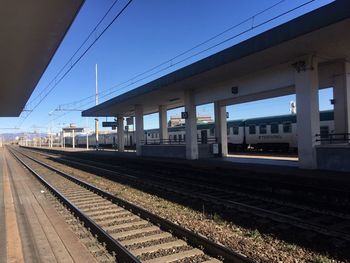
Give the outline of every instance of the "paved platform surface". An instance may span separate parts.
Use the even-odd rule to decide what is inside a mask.
[[[248,153],[250,154],[237,153],[239,154],[230,154],[224,158],[211,158],[214,160],[219,160],[225,162],[239,163],[246,164],[262,164],[282,166],[286,166],[297,167],[298,165],[298,157],[291,155],[286,155],[280,154],[282,155],[260,154]],[[60,148],[55,148],[41,147],[42,149],[51,150],[63,151],[70,152],[89,152],[99,154],[108,154],[112,153],[116,155],[124,156],[129,157],[136,157],[136,152],[132,150],[126,151],[121,153],[113,149],[101,149],[97,151],[95,149],[77,148],[72,148],[68,147],[64,148],[58,147]]]
[[[60,216],[42,192],[44,191],[42,186],[35,178],[22,168],[9,152],[4,148],[0,148],[0,252],[0,262],[77,262],[92,263],[96,261],[88,251],[79,241],[75,234],[71,231],[61,215]]]
[[[111,160],[114,158],[126,158],[126,160],[134,159],[143,162],[155,162],[169,164],[167,163],[174,164],[181,166],[189,166],[195,168],[210,170],[221,170],[226,173],[235,172],[239,170],[257,173],[280,176],[307,177],[329,180],[350,182],[350,178],[349,173],[323,170],[306,170],[298,168],[298,160],[296,156],[292,154],[280,154],[280,156],[258,153],[255,155],[241,153],[236,154],[232,157],[218,158],[212,158],[195,160],[173,159],[156,157],[137,157],[135,152],[122,152],[107,150],[99,150],[101,151],[92,150],[86,151],[76,148],[73,154],[83,154],[94,155]],[[68,148],[64,149],[60,148],[45,148],[48,150],[58,152],[72,152]]]

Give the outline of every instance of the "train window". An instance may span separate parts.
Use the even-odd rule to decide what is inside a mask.
[[[320,134],[321,138],[328,138],[329,134],[329,127],[327,126],[321,126],[320,129]]]
[[[267,132],[267,125],[265,124],[261,124],[259,127],[259,133],[262,134],[266,134]]]
[[[289,122],[287,122],[283,124],[283,132],[286,133],[291,133],[292,131],[292,124]]]
[[[210,131],[210,136],[214,136],[215,129],[213,128],[211,128]]]
[[[256,126],[254,125],[249,125],[249,134],[256,134]]]
[[[234,135],[238,135],[239,133],[239,127],[237,126],[233,126],[233,133]]]
[[[271,133],[274,134],[279,133],[279,127],[278,123],[271,123],[270,125]]]

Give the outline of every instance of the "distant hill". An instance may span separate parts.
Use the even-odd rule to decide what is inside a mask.
[[[17,136],[18,138],[24,136],[25,136],[29,139],[33,139],[33,138],[41,136],[42,137],[47,137],[47,134],[45,133],[25,133],[22,132],[18,133],[1,133],[0,136],[6,143],[8,141],[12,141],[16,140]]]

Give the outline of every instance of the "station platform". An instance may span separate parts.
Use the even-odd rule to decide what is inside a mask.
[[[308,178],[313,178],[338,181],[350,182],[350,178],[349,173],[345,172],[322,170],[309,170],[298,168],[298,157],[294,154],[286,154],[282,153],[278,154],[256,153],[244,153],[230,154],[229,156],[221,158],[220,157],[208,158],[193,160],[177,159],[154,157],[144,157],[136,156],[136,152],[120,152],[113,150],[98,150],[92,149],[88,150],[80,148],[76,148],[73,150],[69,148],[40,148],[43,150],[57,152],[71,152],[72,154],[83,155],[92,155],[96,156],[96,159],[101,158],[110,160],[117,159],[134,160],[145,164],[154,162],[173,165],[181,167],[190,167],[196,169],[203,169],[207,171],[221,171],[228,174],[233,174],[239,171],[244,171],[246,176],[250,176],[251,174],[265,176],[287,177],[285,176]]]
[[[62,216],[58,213],[49,201],[44,194],[42,185],[23,168],[5,148],[0,147],[0,262],[87,262],[92,263],[97,261],[80,242],[76,235],[72,232]]]

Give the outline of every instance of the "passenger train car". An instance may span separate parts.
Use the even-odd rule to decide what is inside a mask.
[[[289,114],[285,115],[229,121],[228,120],[227,125],[228,145],[229,151],[254,150],[293,151],[297,151],[297,138],[296,115]],[[198,124],[197,129],[198,143],[206,143],[215,141],[215,123],[207,123],[205,124]],[[320,114],[320,125],[321,137],[334,132],[333,111],[322,111]],[[184,125],[183,125],[168,128],[168,139],[166,143],[177,144],[184,143],[186,138]],[[99,146],[109,148],[116,147],[117,138],[115,133],[103,134],[99,136]],[[159,133],[158,129],[145,130],[145,135],[144,142],[148,144],[160,144]],[[134,146],[134,134],[130,131],[127,135],[125,132],[124,144],[129,148]],[[86,136],[76,136],[76,146],[85,148]],[[95,147],[95,140],[93,134],[89,138],[89,143],[90,147]],[[66,138],[66,145],[71,145],[71,138]]]

